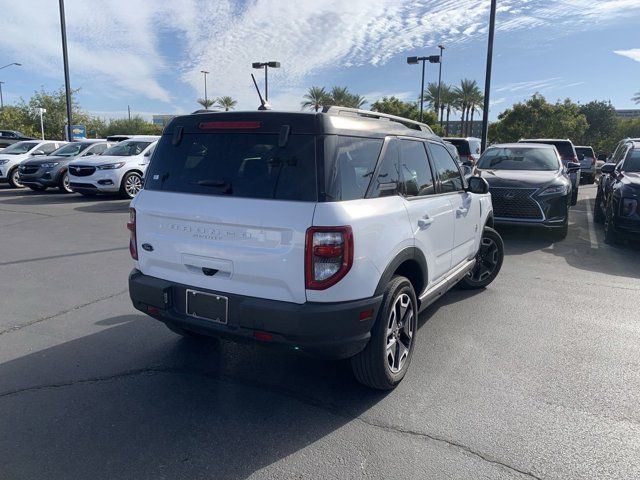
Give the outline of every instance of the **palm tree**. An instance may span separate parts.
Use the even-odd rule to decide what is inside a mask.
[[[632,98],[632,102],[633,100],[636,104],[640,104],[640,92],[636,92],[634,96]]]
[[[424,102],[428,108],[432,108],[435,110],[437,105],[438,99],[438,83],[434,82],[429,82],[426,87],[424,94]]]
[[[211,99],[206,99],[200,98],[197,100],[197,104],[198,103],[206,109],[208,109],[215,104],[215,100]]]
[[[483,108],[484,96],[480,90],[476,85],[476,87],[472,94],[470,99],[471,119],[469,129],[469,134],[472,134],[473,130],[474,120],[474,115],[475,111],[481,112]]]
[[[313,86],[308,89],[308,91],[303,98],[305,99],[301,104],[303,109],[312,109],[317,112],[325,105],[330,103],[329,96],[324,87],[319,87]]]
[[[449,136],[449,128],[450,116],[451,112],[457,108],[456,104],[457,100],[456,94],[453,88],[449,85],[443,84],[441,90],[441,109],[443,112],[446,108],[446,121],[445,134]],[[441,117],[441,125],[442,123],[442,115]]]
[[[219,97],[216,101],[218,105],[226,111],[228,111],[232,109],[237,105],[237,101],[232,98],[233,97],[228,96]]]
[[[472,100],[475,92],[478,88],[476,80],[463,79],[458,87],[455,88],[457,98],[457,102],[462,113],[461,118],[461,136],[465,136],[466,132],[466,124],[468,123]],[[466,116],[466,122],[465,119],[465,114]]]

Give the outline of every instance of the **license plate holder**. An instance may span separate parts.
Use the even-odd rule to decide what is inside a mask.
[[[186,289],[186,314],[192,317],[215,322],[221,324],[227,324],[228,312],[228,298],[223,296],[191,289]]]

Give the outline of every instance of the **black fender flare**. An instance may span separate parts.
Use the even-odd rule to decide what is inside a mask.
[[[426,259],[422,251],[416,247],[407,247],[398,253],[385,269],[382,274],[375,291],[374,296],[381,295],[384,291],[387,285],[400,265],[407,261],[415,261],[420,268],[423,282],[423,291],[426,287],[428,282],[428,268]],[[415,292],[418,297],[423,292]]]

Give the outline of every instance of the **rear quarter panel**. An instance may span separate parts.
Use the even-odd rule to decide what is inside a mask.
[[[314,302],[339,302],[367,298],[373,296],[382,274],[387,266],[403,249],[414,246],[414,241],[407,212],[400,196],[383,197],[383,198],[321,203],[317,204],[313,222],[313,226],[351,226],[353,231],[354,245],[354,257],[353,266],[344,278],[335,285],[325,290],[307,290],[307,300]]]

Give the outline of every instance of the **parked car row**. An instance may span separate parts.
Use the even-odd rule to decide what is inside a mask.
[[[66,193],[78,193],[88,196],[104,193],[109,194],[118,194],[124,198],[132,198],[141,190],[145,172],[159,136],[116,136],[101,140],[85,140],[76,142],[44,141],[32,140],[17,142],[0,151],[0,182],[7,181],[12,188],[27,187],[35,191],[43,191],[49,188],[57,188]]]

